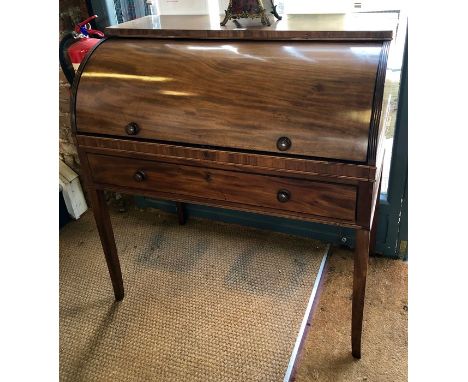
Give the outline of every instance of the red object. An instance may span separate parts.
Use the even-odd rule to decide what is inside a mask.
[[[79,36],[73,44],[68,48],[67,52],[72,63],[73,64],[79,64],[83,60],[86,55],[100,40],[105,35],[100,31],[90,29],[89,22],[98,17],[97,15],[94,15],[81,22],[75,26],[75,31]],[[95,35],[100,38],[93,38],[88,36]]]
[[[95,15],[88,18],[75,26],[74,31],[71,31],[64,35],[59,44],[59,57],[61,68],[69,83],[71,86],[73,84],[75,76],[75,69],[84,59],[89,52],[91,50],[99,43],[104,36],[103,32],[91,29],[90,21],[98,17]],[[90,36],[96,36],[99,38],[94,38]]]
[[[79,34],[82,32],[82,27],[86,26],[88,24],[93,20],[98,17],[97,15],[93,15],[75,26],[75,32]],[[87,31],[89,35],[95,35],[101,38],[105,37],[103,32],[86,27]]]
[[[79,64],[83,60],[86,55],[100,40],[96,38],[84,37],[85,38],[80,38],[68,48],[68,54],[72,63],[75,64]]]

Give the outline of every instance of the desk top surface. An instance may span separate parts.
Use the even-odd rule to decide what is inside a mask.
[[[160,16],[147,16],[127,22],[106,28],[106,35],[110,36],[160,38],[226,39],[286,40],[391,40],[398,21],[398,12],[390,13],[371,13],[288,15],[284,15],[282,20],[277,20],[270,14],[271,26],[263,26],[259,19],[239,19],[236,24],[231,20],[227,22],[226,26],[220,26],[221,16],[200,15]]]

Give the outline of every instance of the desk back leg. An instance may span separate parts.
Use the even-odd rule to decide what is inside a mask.
[[[102,245],[105,257],[113,286],[115,298],[119,301],[123,299],[124,295],[124,291],[123,282],[119,260],[108,209],[103,190],[97,190],[92,188],[88,188],[89,196],[91,204]]]
[[[178,217],[179,225],[184,225],[186,221],[186,217],[185,204],[181,202],[176,202],[176,208]]]
[[[365,229],[356,229],[356,245],[354,257],[354,269],[353,290],[352,313],[352,355],[356,358],[361,358],[361,346],[362,328],[365,293],[369,254],[370,235],[370,231]]]

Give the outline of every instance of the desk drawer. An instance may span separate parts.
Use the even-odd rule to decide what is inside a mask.
[[[171,41],[152,39],[130,39],[119,38],[106,41],[99,46],[89,59],[80,78],[76,98],[76,128],[78,132],[220,147],[366,162],[370,124],[376,76],[382,44],[377,42],[341,42],[273,41],[269,42],[249,41]]]
[[[137,193],[137,189],[172,195],[179,195],[187,197],[199,197],[212,200],[236,203],[246,206],[254,206],[350,221],[355,221],[356,190],[354,186],[272,176],[268,176],[232,171],[228,171],[192,166],[179,165],[145,160],[141,160],[97,154],[88,154],[88,160],[91,170],[93,181],[98,184],[128,188]]]

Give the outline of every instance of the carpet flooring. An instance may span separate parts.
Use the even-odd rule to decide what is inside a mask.
[[[297,373],[297,382],[343,382],[354,381],[381,382],[404,382],[408,380],[408,266],[405,261],[371,257],[368,273],[363,330],[362,359],[356,361],[351,355],[350,335],[351,331],[351,309],[353,254],[351,250],[335,248],[329,260],[328,269],[318,307],[313,318],[311,328],[305,344]]]
[[[133,208],[124,213],[112,213],[112,219],[123,272],[126,297],[121,303],[115,303],[99,239],[91,212],[64,227],[60,234],[60,381],[282,381],[326,246],[321,242],[237,226],[192,219],[184,226],[179,226],[175,216],[154,210],[144,211]]]

